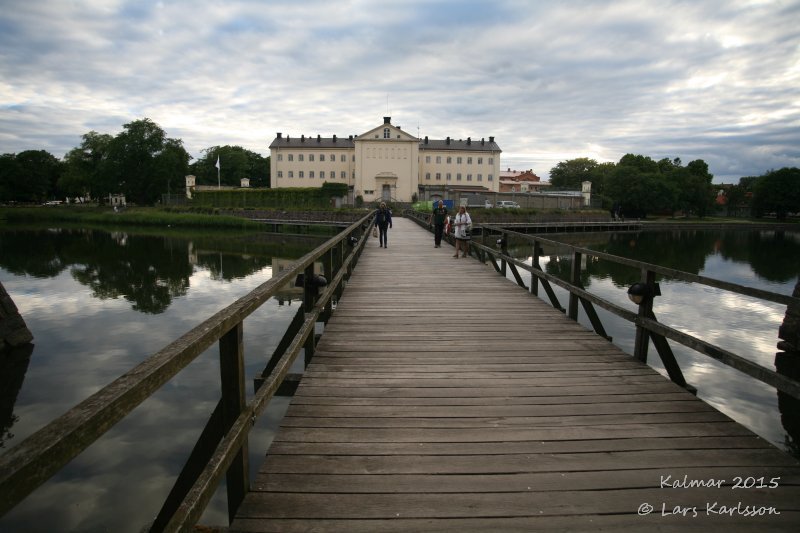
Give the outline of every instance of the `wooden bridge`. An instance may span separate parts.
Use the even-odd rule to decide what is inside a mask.
[[[800,294],[786,296],[567,245],[572,254],[570,281],[561,280],[538,267],[543,247],[557,244],[542,238],[486,225],[477,246],[481,261],[452,257],[452,247],[434,248],[431,233],[397,216],[385,250],[369,234],[373,217],[365,216],[249,293],[208,318],[0,456],[0,517],[18,504],[213,345],[219,344],[221,396],[149,530],[189,531],[200,519],[224,478],[231,531],[589,531],[652,530],[800,531],[800,463],[693,396],[666,340],[678,342],[769,385],[783,395],[800,399],[800,381],[658,322],[652,304],[657,275],[723,289],[800,309]],[[303,304],[260,375],[254,377],[258,390],[248,399],[244,362],[243,322],[288,285],[303,287]],[[291,366],[301,352],[309,364],[257,478],[249,480],[248,439],[253,423],[277,391],[292,389]],[[585,255],[640,270],[638,313],[606,301],[580,286],[580,265]],[[633,358],[607,341],[593,304],[635,324],[637,332]],[[532,264],[524,264],[507,253],[507,237],[531,245]],[[644,363],[651,340],[669,375],[667,380]],[[569,305],[561,306],[550,283],[569,290]],[[581,305],[594,331],[576,323]],[[526,291],[506,281],[507,270]],[[536,296],[542,287],[552,306]],[[320,323],[326,324],[318,343],[315,333]]]
[[[797,461],[602,338],[500,276],[479,261],[452,257],[452,247],[434,248],[431,235],[399,216],[389,232],[389,249],[378,248],[377,239],[370,239],[325,330],[256,480],[237,512],[231,531],[472,531],[705,530],[711,527],[745,531],[797,531],[800,526],[800,467]]]

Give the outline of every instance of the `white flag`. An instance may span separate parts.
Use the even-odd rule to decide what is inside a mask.
[[[215,166],[219,171],[220,168],[220,163],[219,156],[218,156]]]

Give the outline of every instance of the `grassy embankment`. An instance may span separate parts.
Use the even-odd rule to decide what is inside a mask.
[[[104,226],[113,225],[166,226],[223,227],[234,229],[255,228],[264,227],[257,222],[237,217],[229,216],[188,213],[175,213],[155,208],[127,208],[117,212],[109,208],[60,206],[51,206],[49,207],[12,208],[0,208],[0,220],[13,223],[61,222],[70,223],[79,223]]]

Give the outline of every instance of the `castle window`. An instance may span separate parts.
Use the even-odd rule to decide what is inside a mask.
[[[385,139],[389,139],[390,137],[390,129],[388,128],[384,128],[383,135]]]

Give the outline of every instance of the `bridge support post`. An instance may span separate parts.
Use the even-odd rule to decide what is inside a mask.
[[[540,255],[542,250],[538,242],[534,240],[533,244],[532,267],[541,270],[540,263]],[[539,292],[539,278],[535,275],[531,273],[531,282],[530,291],[532,295],[538,296]]]
[[[643,362],[647,362],[647,358],[649,343],[649,332],[644,328],[637,325],[634,346],[634,356],[639,360]],[[638,316],[645,318],[649,318],[653,313],[653,300],[651,296],[643,299],[638,308]],[[642,269],[642,282],[651,287],[655,284],[655,273],[651,271]]]
[[[576,251],[572,253],[571,280],[572,285],[579,287],[582,287],[580,276],[582,254]],[[575,321],[578,321],[578,311],[579,299],[577,295],[570,291],[568,309],[568,317]]]
[[[243,351],[243,323],[240,322],[219,340],[221,385],[221,398],[223,433],[227,433],[231,428],[241,413],[246,408],[245,377]],[[236,511],[243,500],[249,488],[248,444],[246,439],[232,462],[226,474],[229,523],[233,521]]]
[[[313,310],[315,303],[315,291],[310,283],[305,283],[303,302],[303,309],[306,314]],[[304,364],[306,368],[314,356],[316,336],[314,331],[308,335],[304,345]],[[311,280],[314,275],[313,267],[314,267],[313,263],[305,268],[304,276],[305,280]]]

